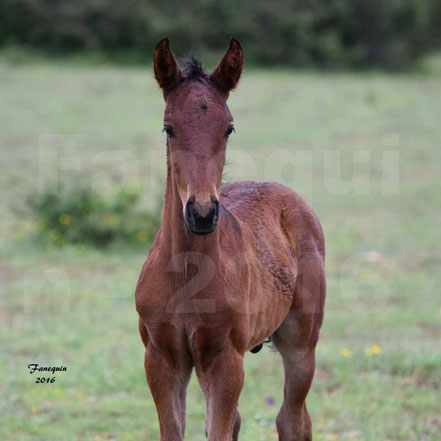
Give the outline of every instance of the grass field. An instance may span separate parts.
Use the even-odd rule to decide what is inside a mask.
[[[308,400],[315,440],[368,441],[405,440],[441,440],[441,303],[440,299],[441,143],[441,80],[440,75],[322,74],[282,71],[246,71],[238,89],[229,99],[238,132],[230,140],[227,179],[276,180],[294,188],[310,202],[322,221],[327,241],[328,301],[317,357],[317,372]],[[31,224],[21,208],[25,197],[55,172],[61,182],[67,176],[88,175],[97,189],[110,191],[107,178],[113,173],[142,193],[145,204],[152,204],[163,193],[155,178],[163,173],[165,161],[164,137],[161,133],[163,102],[149,69],[93,68],[43,64],[22,66],[0,63],[1,230],[0,249],[1,301],[0,404],[0,439],[7,441],[65,441],[82,440],[153,441],[159,439],[156,412],[144,379],[142,343],[139,339],[133,292],[148,247],[141,251],[114,248],[103,251],[73,247],[39,249],[29,238]],[[276,440],[275,418],[282,399],[282,371],[279,355],[266,348],[257,355],[246,355],[246,384],[239,403],[243,419],[242,441]],[[188,398],[188,441],[204,440],[204,401],[197,382],[193,377]],[[36,374],[29,375],[28,363],[68,366],[67,372],[57,372],[55,384],[35,384]],[[58,163],[48,157],[58,147]]]

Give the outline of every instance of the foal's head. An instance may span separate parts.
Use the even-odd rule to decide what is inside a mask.
[[[228,137],[234,130],[233,119],[226,103],[230,91],[237,85],[242,71],[243,57],[241,46],[237,40],[231,38],[229,48],[210,76],[204,71],[199,61],[193,58],[187,61],[185,69],[181,70],[170,48],[168,39],[164,38],[158,44],[154,53],[154,70],[155,76],[163,92],[166,104],[164,120],[164,130],[167,135],[168,156],[173,178],[183,207],[183,216],[190,231],[196,234],[207,234],[214,231],[219,217],[219,198],[222,173],[225,162],[225,153]]]

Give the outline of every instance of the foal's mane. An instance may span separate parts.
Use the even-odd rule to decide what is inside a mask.
[[[182,69],[184,80],[208,80],[209,76],[207,71],[203,66],[201,62],[197,57],[193,55],[189,55],[179,60],[180,64],[183,69]]]

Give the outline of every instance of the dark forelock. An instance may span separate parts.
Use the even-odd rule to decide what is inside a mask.
[[[202,65],[201,61],[193,55],[191,55],[180,60],[180,63],[182,67],[184,79],[186,80],[199,79],[208,79],[208,75],[207,72]]]

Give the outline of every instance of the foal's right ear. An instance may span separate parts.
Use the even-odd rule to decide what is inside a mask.
[[[170,48],[168,37],[165,38],[161,39],[157,45],[154,52],[154,72],[156,80],[163,91],[164,97],[168,94],[168,92],[180,84],[182,80],[182,73],[175,57]]]

